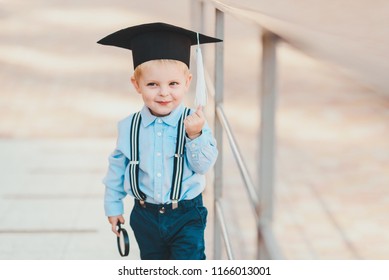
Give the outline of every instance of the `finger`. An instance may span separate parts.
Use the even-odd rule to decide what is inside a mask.
[[[184,121],[184,125],[185,123],[188,124],[192,123],[195,117],[196,116],[190,115],[186,117]]]
[[[203,106],[199,105],[196,110],[195,114],[202,118],[204,114],[203,113]]]
[[[118,231],[117,232],[116,224],[112,223],[112,232],[116,234],[115,235],[119,237],[120,235]]]
[[[113,233],[114,231],[115,235],[120,236],[119,232],[117,231],[117,227],[118,223],[123,224],[124,224],[125,220],[124,220],[123,216],[118,216],[114,217],[109,217],[109,221],[111,224],[111,229]]]

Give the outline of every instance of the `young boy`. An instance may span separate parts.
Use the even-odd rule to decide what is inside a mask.
[[[192,78],[189,71],[190,47],[198,42],[203,43],[220,42],[221,40],[163,23],[152,23],[122,29],[102,39],[97,43],[120,47],[132,50],[135,71],[131,81],[136,90],[142,97],[144,105],[140,112],[133,114],[119,122],[117,144],[116,148],[109,158],[109,167],[104,183],[106,187],[105,198],[105,211],[114,233],[118,235],[116,227],[118,223],[124,224],[122,199],[127,195],[134,197],[135,201],[130,217],[130,223],[140,249],[141,259],[205,259],[204,233],[207,215],[207,209],[203,206],[202,193],[205,187],[205,174],[215,162],[218,154],[215,141],[205,119],[201,106],[191,112],[183,106],[183,99],[189,88]]]

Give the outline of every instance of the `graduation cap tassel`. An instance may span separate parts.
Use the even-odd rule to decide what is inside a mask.
[[[196,52],[197,72],[196,95],[195,99],[195,103],[196,107],[201,106],[205,106],[207,102],[206,82],[205,81],[204,68],[202,54],[200,46],[199,37],[199,33],[197,33],[197,45]]]

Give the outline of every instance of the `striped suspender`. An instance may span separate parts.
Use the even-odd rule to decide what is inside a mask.
[[[172,201],[172,207],[173,209],[177,208],[178,202],[179,197],[180,197],[183,173],[184,153],[185,140],[185,136],[184,119],[188,116],[190,111],[189,108],[185,108],[183,113],[179,121],[177,128],[177,136],[176,151],[174,157],[174,163],[172,183],[171,189],[171,193],[170,197]],[[131,154],[129,172],[129,179],[132,192],[136,199],[140,200],[141,203],[143,203],[147,196],[140,190],[139,185],[138,179],[139,175],[139,133],[141,121],[141,115],[138,111],[134,116],[131,123],[131,138],[130,136]]]
[[[170,197],[172,201],[172,207],[173,209],[177,208],[178,204],[178,200],[180,196],[181,190],[183,171],[184,155],[185,135],[184,120],[189,114],[189,109],[185,108],[184,112],[181,117],[177,129],[177,138],[176,151],[174,157],[174,165],[172,183],[171,189],[171,193]]]
[[[141,115],[138,111],[134,116],[131,123],[131,135],[130,139],[131,149],[131,154],[129,172],[129,178],[131,189],[133,194],[138,200],[143,201],[146,199],[146,195],[140,190],[139,185],[138,179],[139,175],[139,155],[138,151],[139,143],[139,132],[141,121]]]

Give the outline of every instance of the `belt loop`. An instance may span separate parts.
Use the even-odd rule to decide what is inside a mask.
[[[142,208],[146,208],[146,205],[144,200],[139,200],[139,203]]]

